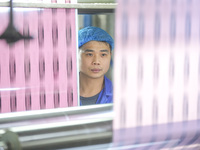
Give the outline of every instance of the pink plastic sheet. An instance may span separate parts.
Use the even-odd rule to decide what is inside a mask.
[[[169,138],[169,139],[176,135],[180,138],[184,136],[184,132],[185,128],[190,128],[191,130],[189,138],[195,138],[195,134],[199,134],[199,124],[194,123],[197,128],[190,127],[188,122],[200,120],[200,97],[199,88],[200,74],[199,70],[200,66],[200,54],[199,50],[200,46],[200,16],[199,1],[191,0],[128,0],[119,0],[116,11],[115,49],[114,62],[114,111],[115,115],[114,124],[114,130],[116,131],[114,135],[114,140],[117,144],[125,145],[127,141],[129,145],[142,143],[142,140],[157,133],[156,137],[152,141],[158,141],[162,137],[165,142],[168,135],[162,134],[162,130],[155,132],[158,125],[168,126],[170,124],[179,123],[181,126],[175,126],[183,131],[175,133],[176,128]],[[151,135],[140,131],[144,131],[150,126]],[[138,132],[133,132],[127,129],[131,129]],[[145,141],[151,144],[151,137],[149,141]],[[140,149],[146,149],[144,147]]]
[[[116,40],[114,78],[114,100],[116,116],[118,116],[115,121],[114,128],[139,126],[181,121],[186,120],[194,120],[200,118],[199,109],[200,111],[199,90],[199,67],[200,63],[199,42],[200,24],[199,1],[181,1],[183,0],[171,1],[166,0],[136,1],[122,1],[119,1],[116,13]]]
[[[21,34],[29,34],[35,38],[29,41],[21,40],[9,46],[5,40],[0,40],[0,112],[3,113],[10,112],[34,110],[76,106],[78,105],[77,98],[77,86],[76,41],[76,34],[75,9],[27,9],[14,8],[14,24]],[[9,19],[9,10],[7,7],[7,11],[1,11],[0,14],[1,21],[0,34],[6,29]]]

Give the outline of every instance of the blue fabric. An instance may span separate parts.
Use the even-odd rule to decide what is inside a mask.
[[[115,49],[114,48],[114,41],[113,39],[107,32],[100,28],[92,26],[89,26],[84,28],[80,30],[79,29],[78,36],[78,46],[80,47],[86,43],[90,41],[101,41],[106,42],[111,45],[111,50]]]
[[[105,76],[104,77],[104,87],[101,91],[96,102],[96,104],[102,104],[109,103],[113,103],[113,86],[111,81]],[[81,106],[81,101],[80,104]]]

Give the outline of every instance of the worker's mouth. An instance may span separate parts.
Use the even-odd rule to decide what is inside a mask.
[[[101,69],[91,69],[92,72],[97,73],[101,71]]]

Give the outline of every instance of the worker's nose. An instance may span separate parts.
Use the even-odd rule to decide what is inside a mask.
[[[100,65],[100,59],[98,55],[95,55],[93,61],[93,65]]]

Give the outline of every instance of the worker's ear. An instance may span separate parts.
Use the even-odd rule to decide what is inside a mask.
[[[112,59],[112,52],[110,50],[110,59]]]
[[[110,61],[110,66],[113,67],[113,60],[112,55]]]
[[[112,56],[112,50],[110,48],[110,53]]]

